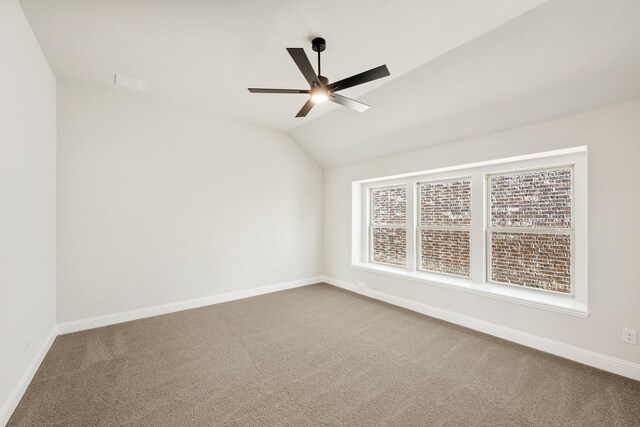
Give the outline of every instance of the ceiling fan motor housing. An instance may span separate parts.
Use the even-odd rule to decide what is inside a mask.
[[[323,52],[326,48],[326,43],[325,39],[320,37],[317,37],[312,40],[312,47],[313,51],[318,52]]]

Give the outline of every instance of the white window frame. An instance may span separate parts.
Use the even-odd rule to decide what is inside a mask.
[[[422,207],[420,190],[420,186],[426,184],[442,183],[468,180],[472,184],[472,176],[461,176],[443,179],[419,181],[416,185],[417,228],[415,237],[417,246],[416,251],[416,269],[419,271],[468,279],[470,276],[456,275],[456,274],[423,269],[422,266],[422,230],[429,230],[465,231],[469,232],[470,248],[469,247],[470,265],[470,274],[471,276],[471,267],[472,263],[471,258],[471,241],[473,217],[471,216],[469,226],[423,225],[421,219]],[[473,187],[471,184],[471,209],[473,212]]]
[[[553,235],[569,235],[571,239],[570,251],[571,253],[570,259],[571,293],[565,293],[539,288],[530,288],[542,292],[548,292],[556,295],[568,297],[574,297],[575,293],[575,222],[576,218],[574,206],[575,202],[575,168],[573,163],[567,163],[558,165],[540,168],[533,168],[505,171],[497,173],[485,174],[487,195],[486,204],[487,209],[486,216],[486,237],[487,247],[486,268],[487,274],[486,281],[490,283],[509,286],[515,286],[519,288],[529,288],[521,285],[496,281],[492,280],[492,253],[491,236],[493,232],[502,233],[513,233],[511,234],[523,233]],[[496,176],[502,176],[514,174],[522,174],[558,170],[571,169],[571,228],[517,227],[491,227],[491,193],[490,178]]]
[[[588,317],[587,268],[587,229],[586,225],[587,191],[586,146],[569,149],[437,169],[424,172],[412,173],[381,178],[360,180],[352,182],[352,267],[358,270],[491,298],[582,317]],[[490,261],[488,176],[518,171],[549,169],[557,169],[571,164],[573,168],[572,229],[572,256],[571,261],[572,293],[568,294],[510,284],[494,283],[490,281]],[[469,278],[420,270],[420,236],[418,183],[462,179],[471,177],[471,232],[470,236],[471,274]],[[406,268],[370,262],[369,199],[370,188],[399,185],[405,183],[407,190],[407,219],[406,223],[407,247],[407,257]],[[555,233],[550,229],[539,229],[545,233]],[[560,229],[565,233],[570,229]]]
[[[374,224],[371,222],[373,205],[371,199],[371,194],[372,190],[376,189],[405,186],[405,190],[408,198],[408,192],[410,191],[403,183],[393,184],[387,184],[381,185],[374,185],[367,188],[367,201],[365,206],[367,206],[367,218],[366,222],[368,225],[368,258],[367,256],[368,262],[376,264],[400,268],[404,268],[404,267],[393,264],[386,263],[373,260],[373,230],[376,228],[385,228],[404,229],[408,239],[409,231],[407,226],[409,211],[407,204],[406,206],[406,218],[404,225],[396,224]],[[405,253],[408,254],[408,253],[405,249]]]

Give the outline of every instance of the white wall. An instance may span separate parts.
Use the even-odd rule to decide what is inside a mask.
[[[322,171],[295,143],[282,133],[197,112],[151,102],[131,95],[59,82],[58,96],[58,322],[66,322],[316,276],[322,273]],[[238,276],[237,284],[230,284],[230,275]]]
[[[21,381],[55,326],[56,226],[55,196],[56,186],[56,121],[55,104],[56,88],[55,79],[43,55],[18,2],[14,0],[2,0],[0,4],[0,405],[0,425],[18,395]]]
[[[485,321],[640,364],[640,346],[621,343],[622,327],[628,327],[640,330],[640,276],[637,271],[640,258],[640,172],[640,99],[632,102],[570,116],[525,127],[436,146],[325,171],[324,178],[324,263],[326,276],[354,284],[361,282],[371,289]],[[588,284],[590,316],[586,319],[394,278],[370,272],[356,270],[351,267],[351,181],[418,171],[571,147],[588,145]],[[388,144],[393,144],[393,136],[389,136]],[[415,137],[419,137],[420,129],[416,129]]]

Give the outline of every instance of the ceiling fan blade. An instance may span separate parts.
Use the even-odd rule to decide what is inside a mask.
[[[315,85],[322,86],[303,48],[287,48],[287,50],[307,81],[312,88]]]
[[[303,106],[299,112],[297,113],[296,118],[301,117],[305,117],[309,112],[314,105],[314,103],[310,98]]]
[[[333,83],[327,86],[330,91],[334,92],[365,83],[384,77],[389,76],[390,73],[386,65],[382,65],[380,66]]]
[[[361,112],[366,111],[369,107],[369,105],[360,102],[343,96],[338,94],[333,93],[329,95],[329,100],[333,102],[349,108],[356,111]]]
[[[254,93],[265,93],[288,94],[307,94],[311,92],[309,90],[295,89],[280,89],[258,88],[248,88],[249,92]]]

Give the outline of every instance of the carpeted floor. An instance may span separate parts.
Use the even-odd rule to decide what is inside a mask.
[[[8,424],[12,426],[62,425],[67,426],[303,426],[307,425],[484,426],[564,426],[640,426],[640,382],[617,376],[325,285],[321,284],[62,336],[58,337]]]

